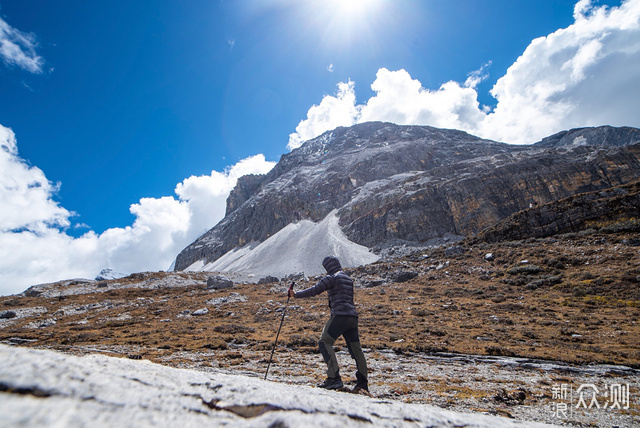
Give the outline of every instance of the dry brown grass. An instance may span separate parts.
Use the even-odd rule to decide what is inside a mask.
[[[638,247],[628,244],[639,240],[638,234],[578,234],[546,239],[466,247],[462,255],[445,257],[443,249],[431,250],[389,263],[380,263],[349,270],[358,283],[360,278],[386,278],[397,270],[417,271],[419,275],[410,281],[356,289],[363,346],[372,350],[391,349],[399,353],[426,353],[439,352],[530,357],[577,363],[607,363],[637,366],[640,359],[640,263]],[[150,277],[163,278],[167,273],[135,274],[120,282],[123,288],[106,292],[54,298],[9,296],[0,298],[0,311],[43,306],[47,313],[6,321],[0,329],[0,341],[15,338],[32,339],[31,346],[65,349],[107,349],[123,355],[135,354],[157,361],[179,352],[218,352],[231,365],[243,360],[237,349],[267,354],[273,343],[286,299],[284,292],[272,291],[273,285],[240,284],[231,289],[218,291],[206,290],[206,273],[194,275],[202,282],[190,287],[155,289],[125,288]],[[313,354],[322,326],[328,315],[325,295],[309,299],[291,301],[280,339],[281,347]],[[233,292],[246,296],[248,301],[213,306],[205,303],[212,298],[228,296]],[[30,322],[55,318],[57,324],[40,328],[26,328]],[[198,317],[182,313],[207,307],[210,313]],[[297,289],[313,285],[314,279],[297,285]],[[494,253],[495,261],[484,260],[485,253]],[[94,304],[98,309],[77,310]]]

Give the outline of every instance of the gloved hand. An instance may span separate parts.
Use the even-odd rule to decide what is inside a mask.
[[[288,291],[288,295],[289,297],[293,297],[295,296],[295,292],[291,286]]]

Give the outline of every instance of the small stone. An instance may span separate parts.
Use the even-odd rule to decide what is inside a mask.
[[[3,311],[1,312],[0,313],[0,319],[9,319],[14,318],[18,315],[13,311]]]
[[[384,284],[384,280],[372,280],[364,283],[363,286],[366,288],[371,288],[383,285]]]

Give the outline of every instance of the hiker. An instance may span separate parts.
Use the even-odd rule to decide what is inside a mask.
[[[344,387],[340,376],[338,363],[333,346],[337,338],[342,335],[344,338],[351,357],[355,360],[357,369],[356,376],[357,382],[354,388],[354,392],[361,390],[368,392],[368,375],[366,362],[360,342],[358,330],[358,316],[354,303],[354,285],[350,277],[343,272],[339,260],[334,256],[327,256],[322,263],[328,274],[324,277],[314,286],[304,290],[296,292],[289,290],[289,297],[305,298],[317,295],[327,290],[331,316],[323,330],[319,343],[319,349],[327,366],[327,379],[319,387],[329,389],[336,389]]]

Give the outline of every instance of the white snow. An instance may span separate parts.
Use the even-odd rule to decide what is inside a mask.
[[[588,144],[587,139],[583,136],[577,136],[579,137],[575,137],[572,143],[572,145],[577,146],[584,146]]]
[[[128,274],[122,273],[109,268],[105,268],[107,269],[103,269],[96,277],[95,280],[98,281],[110,280],[115,279],[119,279],[128,276]]]
[[[188,267],[184,269],[184,271],[189,272],[199,272],[204,270],[205,263],[204,260],[198,260]]]
[[[309,220],[303,220],[297,223],[290,224],[260,244],[254,243],[230,251],[214,262],[206,265],[199,260],[185,270],[198,271],[233,272],[260,275],[270,275],[278,277],[283,277],[293,273],[302,272],[306,275],[317,275],[325,272],[320,262],[328,255],[335,255],[340,261],[343,267],[353,267],[375,262],[379,257],[369,251],[367,247],[355,243],[349,240],[339,226],[336,211],[332,211],[322,222],[316,223]]]
[[[470,427],[539,427],[544,425],[481,414],[464,414],[426,405],[411,404],[301,386],[265,381],[261,378],[173,368],[145,361],[94,355],[79,357],[51,351],[0,345],[0,427],[148,427],[182,427],[226,426],[241,427],[296,427],[300,426],[383,427],[461,426]]]

